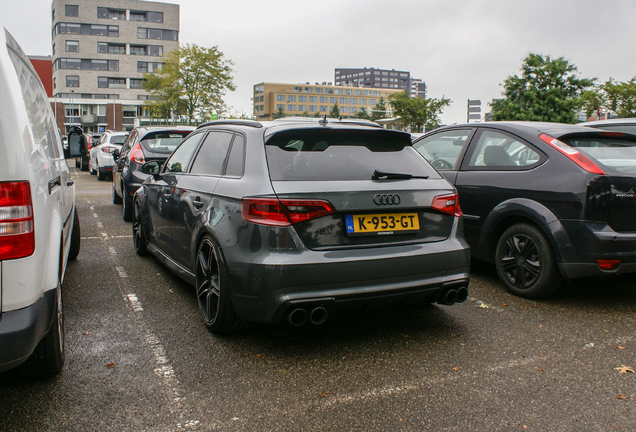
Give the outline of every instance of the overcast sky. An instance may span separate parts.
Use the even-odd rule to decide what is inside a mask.
[[[251,98],[253,85],[262,82],[296,83],[334,81],[334,68],[369,67],[410,71],[413,77],[423,79],[428,85],[428,97],[447,97],[453,101],[441,117],[446,124],[465,122],[467,99],[481,99],[483,112],[488,111],[487,102],[501,95],[501,84],[507,77],[518,73],[523,58],[530,52],[565,58],[577,66],[581,77],[627,81],[636,75],[636,57],[633,52],[636,41],[636,0],[619,0],[604,2],[585,0],[327,0],[315,1],[291,0],[232,0],[226,1],[183,0],[169,2],[181,5],[180,41],[208,47],[216,46],[232,61],[237,90],[226,95],[226,102],[235,112],[252,114]],[[51,55],[50,0],[4,1],[1,21],[29,55]]]

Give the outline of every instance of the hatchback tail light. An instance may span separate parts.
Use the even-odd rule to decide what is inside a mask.
[[[102,145],[100,148],[101,152],[105,153],[106,154],[111,154],[116,148],[117,147],[111,146]]]
[[[30,186],[29,182],[8,182],[4,183],[0,183],[0,260],[6,260],[26,257],[33,254],[35,245],[33,211]]]
[[[140,165],[141,165],[146,162],[145,161],[145,157],[143,151],[139,142],[137,142],[133,147],[130,152],[130,160]]]
[[[335,209],[328,201],[318,200],[285,200],[253,198],[243,198],[242,203],[243,218],[247,221],[258,224],[274,226],[289,226],[293,224],[321,217],[330,214],[335,213]]]
[[[605,172],[587,157],[574,148],[546,134],[541,134],[539,138],[563,154],[586,171],[595,174],[605,175]]]
[[[458,194],[449,194],[451,195],[436,196],[433,200],[431,207],[436,210],[458,217],[463,216],[459,203]]]

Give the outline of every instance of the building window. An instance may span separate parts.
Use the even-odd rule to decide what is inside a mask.
[[[79,15],[79,6],[77,5],[65,5],[65,16],[72,17],[78,17]]]
[[[163,12],[156,12],[134,11],[130,11],[130,20],[133,21],[148,22],[163,23]]]
[[[326,106],[320,106],[319,109],[319,111],[324,112],[328,111],[328,107]]]
[[[307,106],[305,105],[299,105],[298,108],[299,111],[303,111],[303,112],[307,110]]]
[[[130,78],[130,88],[133,89],[143,89],[143,79],[138,79]]]
[[[365,98],[360,98],[359,102],[361,106],[362,105],[366,105],[367,103],[367,99]]]
[[[317,111],[316,107],[317,109],[316,105],[310,105],[309,108],[309,112],[315,112]]]
[[[137,45],[130,45],[130,54],[133,55],[147,55],[146,48],[145,44],[141,46]]]
[[[294,95],[288,95],[287,100],[287,102],[296,102],[296,96]]]
[[[54,56],[56,53],[56,46],[54,42],[52,45],[52,52]]]
[[[299,96],[298,101],[301,102],[307,102],[307,96]]]
[[[340,104],[347,104],[348,99],[347,98],[341,97],[340,100]]]
[[[137,72],[145,72],[152,73],[158,71],[162,68],[163,64],[164,63],[156,62],[143,62],[139,61],[141,62],[137,62]]]
[[[98,7],[97,10],[97,17],[107,19],[126,20],[126,14],[125,10],[113,9]]]
[[[178,40],[178,32],[175,30],[167,30],[147,28],[139,27],[137,30],[137,37],[141,39],[169,40],[176,41]]]
[[[323,89],[321,88],[315,88],[315,93],[323,93]]]
[[[377,104],[377,100],[375,99],[369,99],[369,104],[371,105],[375,105]]]
[[[309,96],[309,101],[310,103],[314,102],[313,103],[317,102],[317,97],[315,96]]]
[[[276,98],[277,102],[278,101],[284,102],[285,100],[285,95],[277,95]]]
[[[349,104],[357,104],[357,98],[349,98]]]
[[[345,106],[342,107],[341,108],[340,106],[339,111],[343,113],[347,113],[347,107]]]
[[[380,92],[378,91],[373,91],[373,96],[380,96]]]
[[[327,103],[328,99],[327,97],[320,97],[319,100],[320,103]]]
[[[98,88],[111,88],[126,89],[126,78],[114,78],[102,77],[98,77]]]
[[[79,76],[69,75],[67,75],[66,78],[66,87],[79,87]]]
[[[362,94],[362,91],[360,90],[354,90],[354,95],[358,95],[358,96]]]
[[[352,90],[348,89],[345,89],[345,93],[343,94],[347,95],[351,95],[352,94]]]
[[[147,48],[148,55],[151,56],[163,56],[163,46],[161,46],[149,45]]]
[[[126,46],[123,44],[111,44],[100,42],[98,42],[97,47],[97,52],[99,53],[122,54],[126,54]]]
[[[295,86],[294,89],[295,92],[302,92],[302,87],[298,86]]]
[[[65,42],[65,48],[66,52],[79,52],[79,43],[78,41],[68,40],[66,41]]]
[[[296,111],[296,105],[295,105],[291,104],[293,105],[288,105],[287,111]]]
[[[334,93],[333,90],[334,89],[328,88],[325,89],[325,94],[332,94]]]
[[[335,89],[334,92],[334,94],[338,94],[338,95],[342,94],[342,90],[340,89]]]
[[[285,105],[283,104],[277,104],[276,106],[276,110],[285,110]]]
[[[304,90],[305,92],[309,93],[313,92],[313,88],[309,87],[305,87]]]
[[[351,113],[355,113],[357,112],[357,108],[355,107],[349,107],[349,112]]]
[[[58,23],[56,26],[55,31],[56,29],[55,34],[70,34],[77,35],[81,34],[81,24],[67,23]]]
[[[329,103],[333,104],[337,103],[337,99],[339,98],[335,97],[330,97],[329,99]]]

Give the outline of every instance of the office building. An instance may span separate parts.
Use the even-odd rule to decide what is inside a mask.
[[[163,66],[163,57],[179,46],[179,5],[135,0],[53,0],[51,7],[52,25],[52,71],[53,101],[57,112],[64,112],[65,116],[58,115],[58,126],[62,130],[72,124],[80,125],[87,131],[99,132],[105,129],[132,130],[135,118],[144,115],[144,102],[149,96],[143,88],[143,73],[158,71]]]
[[[337,86],[370,88],[383,89],[396,89],[407,92],[413,97],[426,98],[426,84],[420,79],[412,78],[410,72],[391,69],[386,69],[368,68],[335,68],[335,83]]]
[[[329,115],[330,111],[334,105],[338,104],[340,115],[345,118],[355,118],[360,110],[364,108],[369,116],[381,97],[388,103],[388,95],[402,90],[396,89],[345,88],[324,82],[320,84],[308,84],[259,83],[255,85],[253,99],[254,117],[258,120],[272,120],[275,113],[282,109],[286,116],[302,116]]]

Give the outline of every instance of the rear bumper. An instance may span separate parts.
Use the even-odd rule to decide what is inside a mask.
[[[565,220],[561,222],[569,237],[571,244],[571,249],[576,252],[568,255],[559,266],[561,272],[564,277],[570,279],[593,276],[608,276],[632,273],[636,273],[636,232],[619,232],[615,231],[605,223],[595,222]],[[597,259],[612,260],[621,260],[620,266],[613,270],[602,270],[598,264]]]
[[[37,345],[50,329],[56,307],[56,288],[45,292],[33,305],[19,310],[4,312],[0,315],[0,359],[0,372],[13,368],[24,362],[31,354]]]
[[[462,240],[451,238],[441,242],[378,248],[332,251],[304,251],[299,254],[273,253],[260,263],[255,263],[253,255],[240,253],[236,248],[224,249],[225,258],[229,263],[233,305],[239,316],[248,321],[264,322],[281,321],[290,307],[300,303],[328,301],[331,314],[352,310],[368,310],[393,304],[404,304],[422,301],[435,302],[441,292],[451,287],[468,286],[470,254],[467,244]]]

